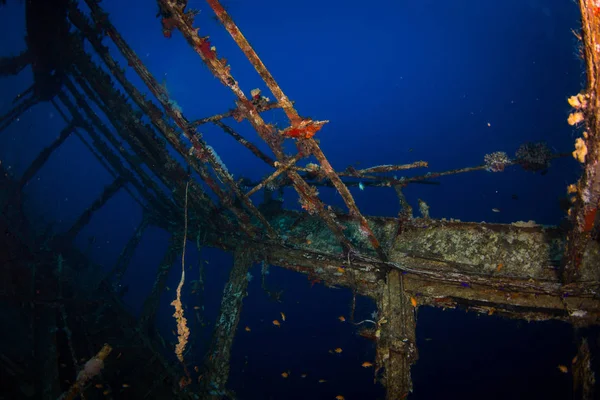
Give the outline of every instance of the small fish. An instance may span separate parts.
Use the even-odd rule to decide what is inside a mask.
[[[574,364],[577,362],[577,356],[576,356],[572,359],[571,363]]]
[[[497,266],[497,272],[499,272],[503,267],[503,263],[499,263]]]
[[[500,211],[500,209],[496,208],[492,208],[492,212],[499,213]]]
[[[361,366],[364,368],[368,368],[373,366],[374,365],[370,362],[366,361],[361,364]]]
[[[130,386],[130,385],[125,383],[121,385],[123,386],[121,387],[125,388],[129,388]]]
[[[201,307],[199,306],[194,306],[194,309],[197,310],[201,309]]]
[[[557,369],[558,368],[562,373],[568,373],[568,368],[564,365],[558,365]]]
[[[104,387],[103,386],[103,385],[99,383],[94,385],[96,386],[95,387],[99,389]]]
[[[337,270],[337,272],[342,273],[342,274],[346,272],[344,268],[340,267],[338,267]]]
[[[340,322],[345,322],[346,320],[344,316],[339,316],[338,319]]]
[[[339,395],[334,398],[337,400],[343,400],[345,399],[344,396],[340,395]]]
[[[278,320],[274,320],[273,319],[272,324],[278,327],[282,326],[281,325],[279,321]]]
[[[282,316],[282,321],[286,322],[284,321],[286,321],[286,317],[284,313],[282,312],[280,312],[281,318]]]
[[[302,375],[301,373],[301,378],[305,378],[308,376],[306,375],[308,374],[304,373]]]
[[[251,332],[251,327],[250,329],[247,325],[245,328],[246,333],[247,332]]]
[[[312,243],[312,241],[310,240],[306,240],[306,244],[309,245],[313,244]]]
[[[108,395],[110,392],[110,390],[108,389],[103,391],[103,395]]]
[[[199,367],[198,366],[194,366],[194,368],[195,372],[199,372]]]
[[[317,382],[320,383],[324,383],[328,381],[324,379],[323,379],[321,379]]]
[[[334,352],[339,354],[343,352],[342,348],[339,348],[339,347],[334,350]]]
[[[361,182],[359,182],[359,188],[361,191],[364,190],[365,187],[363,183]]]
[[[280,374],[282,375],[281,376],[284,378],[288,378],[289,376],[289,372],[284,372]]]
[[[169,286],[166,286],[166,290],[169,291],[171,290]]]
[[[416,299],[415,297],[411,297],[410,299],[411,303],[412,306],[416,308],[418,304]]]

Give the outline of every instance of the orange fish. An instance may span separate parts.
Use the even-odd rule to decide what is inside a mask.
[[[362,367],[364,368],[368,368],[373,366],[374,365],[370,362],[366,361],[362,363]]]
[[[558,365],[558,369],[563,373],[568,373],[568,368],[566,366],[562,365]]]
[[[286,321],[286,317],[284,313],[282,312],[280,312],[281,318],[282,316],[282,321],[286,322],[284,321]]]
[[[251,330],[247,325],[245,328],[245,331],[250,332]]]
[[[108,390],[103,391],[103,395],[108,395],[110,392],[110,390],[106,389]]]
[[[339,395],[334,398],[337,400],[343,400],[345,399],[344,396],[340,395]]]
[[[289,372],[284,372],[280,374],[282,375],[281,376],[284,378],[288,378],[289,376]]]
[[[498,272],[502,269],[503,265],[503,263],[499,263],[497,266],[497,272]]]
[[[346,320],[344,316],[339,316],[338,319],[340,322],[345,322]]]
[[[99,383],[94,386],[97,388],[103,388],[103,385]]]
[[[123,386],[121,387],[125,388],[129,388],[130,386],[130,385],[125,383],[121,385]]]
[[[320,379],[318,382],[319,383],[323,383],[328,382],[324,379]]]
[[[281,325],[279,321],[278,320],[274,320],[272,321],[273,325],[274,325],[278,327],[282,326]]]
[[[416,308],[417,306],[417,301],[415,297],[411,297],[410,299],[412,306]]]
[[[199,372],[199,367],[198,366],[194,366],[194,368],[195,372]]]
[[[339,347],[334,350],[334,351],[339,354],[342,353],[343,349],[342,351],[342,348],[339,348]]]
[[[346,272],[344,268],[340,267],[338,267],[337,270],[337,272],[342,273],[342,274]]]
[[[572,359],[571,363],[574,364],[577,362],[577,356],[576,356]]]

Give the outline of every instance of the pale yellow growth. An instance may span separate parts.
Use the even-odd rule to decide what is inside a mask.
[[[181,290],[185,281],[185,252],[187,237],[187,208],[189,181],[186,185],[185,200],[185,210],[184,235],[182,253],[182,272],[180,281],[176,291],[176,299],[172,301],[171,305],[175,307],[175,312],[173,316],[176,320],[177,324],[178,342],[175,348],[175,353],[180,362],[184,362],[183,354],[189,338],[190,332],[187,326],[187,320],[184,316],[184,313],[181,301]]]
[[[568,102],[570,106],[576,109],[585,108],[587,107],[587,99],[585,95],[581,94],[577,94],[577,95],[569,97]]]
[[[575,149],[572,153],[573,157],[579,161],[579,162],[584,163],[588,152],[587,147],[583,139],[579,138],[577,138],[575,144]]]
[[[583,121],[584,120],[584,116],[583,113],[579,112],[575,112],[575,113],[570,114],[568,118],[568,124],[572,126],[577,124]]]

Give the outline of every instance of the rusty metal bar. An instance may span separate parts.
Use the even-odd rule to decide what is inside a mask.
[[[226,118],[232,117],[236,117],[240,113],[238,109],[233,109],[221,114],[214,115],[209,117],[202,118],[191,122],[191,125],[195,127],[211,122],[216,123],[214,122],[220,121]],[[274,109],[280,108],[279,102],[271,102],[266,105],[259,108],[259,112],[263,112]]]
[[[335,172],[317,143],[312,137],[328,121],[314,121],[300,117],[290,101],[281,89],[237,26],[218,0],[206,0],[209,4],[221,22],[244,53],[281,105],[290,122],[291,126],[280,133],[285,136],[296,138],[300,141],[305,140],[305,146],[317,159],[321,165],[324,172],[343,199],[352,217],[358,221],[361,231],[367,235],[372,246],[377,252],[380,258],[385,261],[387,256],[357,206],[349,190]],[[247,113],[247,117],[252,123],[251,116],[258,122],[262,120],[253,106],[246,101],[244,107],[240,107],[241,111]],[[243,94],[235,82],[228,85],[238,97],[239,101],[246,100]],[[223,65],[215,65],[214,71],[222,74]],[[211,55],[211,52],[203,52],[204,56]],[[219,59],[217,64],[222,64]],[[211,57],[205,57],[210,61]]]
[[[218,121],[213,121],[214,124],[220,127],[237,141],[247,148],[256,156],[267,164],[273,167],[274,166],[274,162],[270,157],[265,154],[256,146],[252,143],[248,141],[236,132],[230,127],[222,122],[217,120]]]
[[[76,108],[72,106],[69,99],[63,95],[59,95],[59,99],[68,107],[71,114],[76,120],[78,124],[85,128],[90,136],[95,135],[93,126],[96,126],[109,143],[118,151],[132,169],[140,178],[143,184],[137,183],[137,179],[134,178],[134,173],[122,166],[119,170],[120,175],[133,184],[146,200],[163,211],[166,211],[166,215],[171,215],[174,209],[172,201],[166,197],[166,196],[156,184],[138,164],[132,155],[122,146],[118,142],[107,127],[86,102],[84,97],[78,92],[75,86],[69,79],[65,79],[65,85],[75,99],[77,105],[86,115],[90,119],[90,123],[86,121]],[[152,194],[147,190],[147,186],[151,188],[154,194]],[[100,138],[96,141],[96,146],[99,147]]]
[[[216,52],[212,49],[208,38],[198,37],[198,29],[192,27],[193,18],[185,14],[182,6],[172,1],[159,0],[160,7],[170,14],[170,18],[180,31],[188,42],[200,56],[209,69],[221,82],[232,90],[238,99],[237,106],[240,113],[246,117],[253,126],[259,135],[269,146],[276,156],[279,162],[284,162],[286,158],[282,149],[283,136],[275,133],[272,127],[266,125],[253,104],[244,94],[230,73],[230,69],[226,64],[226,60],[217,58]],[[352,246],[333,217],[325,208],[322,202],[318,199],[316,189],[311,187],[294,171],[287,172],[299,196],[303,206],[309,213],[316,213],[323,219],[341,244],[345,251],[349,252]],[[301,136],[305,132],[315,133],[321,127],[324,122],[316,122],[303,120],[298,123],[302,125],[290,135],[297,134]]]
[[[203,384],[209,398],[222,398],[218,395],[225,391],[230,369],[230,361],[233,342],[242,311],[243,300],[247,293],[249,269],[252,265],[252,257],[246,250],[239,248],[234,253],[234,263],[230,275],[229,280],[225,286],[221,303],[220,312],[214,329],[212,342],[204,362]]]
[[[247,234],[251,237],[256,235],[255,230],[251,225],[248,217],[235,207],[233,200],[229,194],[221,189],[210,177],[207,171],[199,166],[197,162],[192,161],[191,155],[205,163],[209,163],[222,181],[232,190],[247,208],[262,224],[271,238],[276,238],[277,234],[264,217],[252,203],[241,191],[230,175],[222,166],[212,151],[208,149],[201,136],[188,122],[183,116],[179,110],[175,109],[165,90],[150,73],[135,53],[122,38],[116,29],[110,22],[107,16],[94,1],[86,0],[86,4],[90,7],[94,21],[105,30],[107,35],[111,38],[118,48],[158,100],[169,115],[183,132],[185,136],[193,145],[189,152],[183,152],[174,132],[167,134],[166,138],[184,157],[190,166],[195,169],[203,179],[221,200],[226,207],[234,213]],[[161,118],[161,112],[157,108],[151,109],[147,103],[148,115],[156,126]]]
[[[272,182],[280,175],[284,172],[293,167],[298,160],[302,158],[300,155],[296,155],[295,157],[281,166],[279,162],[275,162],[275,165],[278,169],[250,190],[245,196],[250,196],[267,185]]]
[[[418,354],[416,344],[416,321],[412,301],[404,291],[403,284],[403,277],[400,271],[390,271],[387,275],[385,286],[382,292],[382,296],[378,304],[379,312],[376,329],[377,349],[376,357],[377,367],[375,374],[383,367],[385,372],[385,384],[387,391],[386,398],[392,400],[405,399],[412,390],[412,383],[410,371],[411,366],[418,360]]]
[[[575,195],[575,203],[569,214],[573,227],[568,237],[563,276],[565,282],[572,282],[580,278],[583,255],[589,242],[600,236],[600,214],[598,210],[600,202],[600,50],[600,5],[597,0],[579,0],[582,19],[582,30],[579,38],[582,42],[584,59],[586,64],[587,82],[585,90],[569,99],[569,103],[574,109],[568,120],[571,125],[583,125],[582,138],[576,138],[573,157],[583,164],[583,173],[578,183],[569,187],[568,192]]]

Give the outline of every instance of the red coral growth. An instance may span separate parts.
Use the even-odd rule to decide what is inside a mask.
[[[591,231],[594,226],[594,224],[596,217],[597,212],[597,208],[592,208],[594,209],[588,210],[585,214],[584,221],[583,232],[587,232]]]
[[[306,119],[282,131],[282,135],[292,138],[303,138],[308,139],[313,137],[322,127],[326,121],[320,121],[316,122],[309,119]]]
[[[198,47],[199,50],[207,59],[212,60],[216,58],[216,54],[215,53],[211,48],[211,47],[210,43],[208,39],[201,39],[201,43]]]
[[[171,18],[167,18],[163,17],[161,20],[162,29],[164,37],[169,38],[171,38],[173,29],[176,27],[176,23],[175,19]]]

